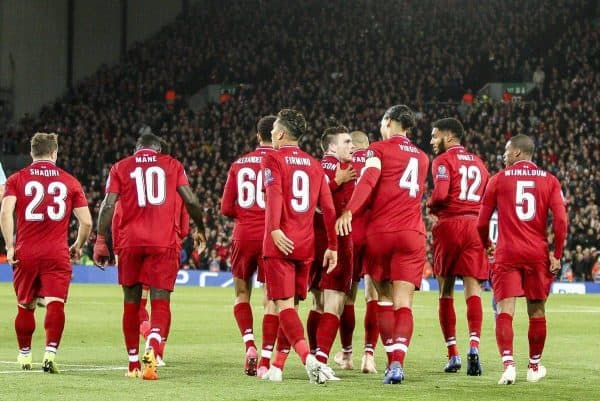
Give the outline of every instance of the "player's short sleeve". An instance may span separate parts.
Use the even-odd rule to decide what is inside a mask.
[[[113,165],[110,171],[108,179],[107,179],[105,192],[108,193],[120,193],[121,191],[121,185],[120,180],[118,174],[118,164],[114,164],[116,165]]]
[[[73,193],[72,198],[72,208],[76,208],[88,206],[87,198],[86,197],[81,184],[77,180],[73,179],[72,188]]]
[[[184,168],[182,164],[178,161],[174,160],[175,167],[177,180],[177,188],[181,187],[182,186],[189,186],[189,181]]]
[[[5,185],[7,180],[7,178],[4,171],[2,167],[2,165],[0,162],[0,185]]]
[[[265,188],[267,188],[273,185],[281,185],[281,181],[279,165],[276,159],[273,154],[267,154],[262,161],[261,168],[263,175],[263,184]]]
[[[433,160],[432,165],[432,175],[434,182],[443,181],[449,181],[450,179],[449,167],[447,159],[442,157],[438,157]]]
[[[17,186],[17,180],[18,174],[13,174],[15,175],[10,176],[6,182],[5,185],[5,189],[4,196],[16,196],[18,195]]]
[[[366,151],[365,158],[368,159],[373,157],[377,157],[381,160],[383,156],[383,151],[382,144],[378,142],[374,142],[376,143],[373,143],[368,147]]]

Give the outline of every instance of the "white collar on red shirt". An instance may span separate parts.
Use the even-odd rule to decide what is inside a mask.
[[[538,168],[538,167],[534,162],[527,160],[520,160],[514,163],[509,167],[517,167],[516,165],[519,163],[526,163],[531,165],[536,168]]]

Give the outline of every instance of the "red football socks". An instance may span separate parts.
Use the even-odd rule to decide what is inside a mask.
[[[482,324],[483,317],[483,313],[481,299],[479,296],[471,296],[466,300],[467,310],[467,318],[469,330],[470,338],[470,347],[479,347]]]
[[[330,351],[340,325],[340,320],[336,315],[329,313],[323,313],[320,318],[319,325],[317,332],[317,348],[316,359],[323,363],[327,363]]]
[[[291,347],[287,338],[280,325],[279,326],[277,337],[277,343],[276,347],[277,351],[276,356],[272,364],[274,366],[282,370],[284,369],[284,366],[290,351]]]
[[[139,304],[135,303],[129,303],[125,302],[124,307],[122,321],[122,328],[124,336],[126,348],[129,358],[129,370],[140,369],[139,356],[138,358],[139,348],[139,324],[138,320]]]
[[[356,323],[355,320],[355,309],[353,304],[344,305],[344,309],[339,321],[340,329],[340,339],[342,347],[344,353],[352,353],[352,349],[353,335]]]
[[[406,307],[402,307],[394,311],[395,323],[394,332],[394,336],[396,347],[394,351],[393,358],[394,361],[398,361],[404,366],[404,360],[409,347],[413,332],[413,325],[414,327],[412,310]]]
[[[44,324],[46,335],[46,351],[52,351],[56,352],[60,342],[64,328],[65,321],[64,306],[64,302],[55,301],[47,304],[46,307],[46,314]]]
[[[304,337],[304,330],[296,310],[293,307],[280,311],[280,325],[289,342],[300,357],[303,364],[305,364],[306,358],[311,353]]]
[[[365,338],[365,353],[374,354],[374,352],[379,334],[378,324],[377,323],[378,318],[377,317],[378,305],[377,301],[373,300],[366,303],[366,311],[364,320]]]
[[[262,328],[262,344],[261,357],[258,366],[260,367],[262,366],[269,367],[271,358],[278,332],[279,326],[279,319],[278,315],[268,314],[263,315]]]
[[[507,313],[501,313],[497,316],[496,323],[496,339],[498,347],[504,366],[514,363],[513,354],[513,340],[514,334],[512,325],[513,317]]]
[[[165,299],[151,299],[151,332],[148,336],[148,345],[154,349],[155,354],[160,355],[161,344],[163,335],[167,334],[167,327],[169,326],[170,316],[170,301]]]
[[[19,349],[22,353],[26,354],[30,352],[32,340],[32,336],[35,330],[36,325],[34,313],[34,309],[29,309],[18,307],[18,312],[14,322],[17,338]]]
[[[308,341],[310,348],[311,353],[316,353],[317,345],[317,331],[319,324],[319,320],[322,314],[318,312],[311,309],[309,312],[307,319],[307,326],[306,326]]]
[[[234,316],[241,334],[247,351],[251,347],[256,347],[254,340],[253,329],[253,316],[251,307],[248,302],[242,302],[244,303],[239,303],[234,306]]]
[[[388,358],[388,367],[391,362],[394,349],[394,332],[395,320],[393,306],[392,304],[386,305],[379,304],[377,316],[378,316],[378,325],[381,338],[385,350]]]
[[[148,312],[146,308],[147,302],[147,298],[141,298],[140,302],[139,315],[139,322],[141,323],[145,321],[149,321],[150,320]]]
[[[538,364],[541,358],[545,343],[547,329],[545,317],[535,317],[529,319],[529,328],[528,332],[529,348],[529,364],[532,365]]]
[[[439,310],[438,310],[440,326],[446,343],[449,358],[459,354],[456,344],[456,317],[453,298],[441,297],[443,298],[439,298]]]

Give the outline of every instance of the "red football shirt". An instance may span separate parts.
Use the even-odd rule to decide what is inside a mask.
[[[367,235],[379,233],[409,230],[425,234],[425,229],[422,217],[421,202],[426,189],[426,180],[428,172],[429,162],[427,155],[407,138],[402,136],[394,136],[388,139],[371,144],[367,153],[367,157],[376,156],[381,160],[381,171],[380,176],[371,198]]]
[[[263,240],[264,236],[265,200],[263,184],[263,177],[261,173],[261,164],[264,156],[268,153],[273,151],[273,147],[261,146],[255,150],[237,159],[230,167],[221,202],[221,214],[236,219],[233,234],[233,240]]]
[[[73,208],[84,207],[88,204],[81,185],[76,179],[65,171],[59,168],[52,161],[40,160],[10,176],[6,183],[5,196],[16,196],[16,240],[15,249],[16,259],[69,260],[68,245],[67,241],[70,218]]]
[[[263,246],[263,255],[269,257],[287,258],[301,260],[314,259],[314,229],[313,224],[315,212],[318,204],[323,214],[328,240],[328,249],[337,250],[337,237],[335,233],[335,210],[330,190],[320,163],[297,146],[282,146],[278,151],[266,153],[262,166],[266,190],[265,231]],[[280,228],[294,243],[294,250],[290,255],[286,256],[276,247],[269,233]]]
[[[546,234],[548,211],[552,210],[555,226],[555,257],[560,258],[562,254],[563,245],[566,234],[566,208],[560,185],[556,177],[529,161],[520,161],[496,174],[490,179],[483,198],[483,205],[478,222],[478,228],[483,242],[488,243],[489,231],[488,227],[492,213],[496,208],[498,215],[498,240],[495,253],[495,260],[499,263],[543,262],[548,260],[548,245]]]
[[[177,203],[180,196],[177,191],[179,186],[190,185],[180,162],[168,155],[158,153],[150,149],[142,149],[116,163],[111,169],[106,192],[119,194],[119,199],[123,212],[119,226],[121,233],[119,240],[119,248],[146,246],[175,248],[179,239],[180,214]]]
[[[355,215],[353,215],[352,222],[352,238],[355,245],[361,244],[365,241],[366,235],[368,212],[365,207]],[[366,162],[367,156],[367,149],[356,149],[352,155],[352,165],[358,176],[357,180],[359,179]]]
[[[433,213],[440,218],[468,215],[477,216],[481,207],[482,197],[489,178],[489,174],[484,164],[479,157],[467,151],[461,146],[452,146],[433,160],[432,171],[434,186],[428,205]]]

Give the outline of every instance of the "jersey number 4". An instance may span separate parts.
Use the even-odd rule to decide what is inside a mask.
[[[139,207],[144,207],[148,204],[153,205],[159,205],[165,202],[166,198],[166,176],[165,171],[160,167],[156,166],[152,166],[144,171],[142,167],[137,167],[130,175],[131,178],[135,180],[138,204]]]
[[[46,214],[52,221],[61,221],[65,216],[67,207],[65,201],[67,197],[67,188],[65,184],[61,182],[51,182],[46,189],[43,184],[37,181],[29,181],[25,186],[25,195],[32,198],[25,210],[25,220],[30,221],[43,221],[45,217],[44,213],[36,210],[44,198],[45,192],[49,195],[53,196],[53,204],[46,207]]]

